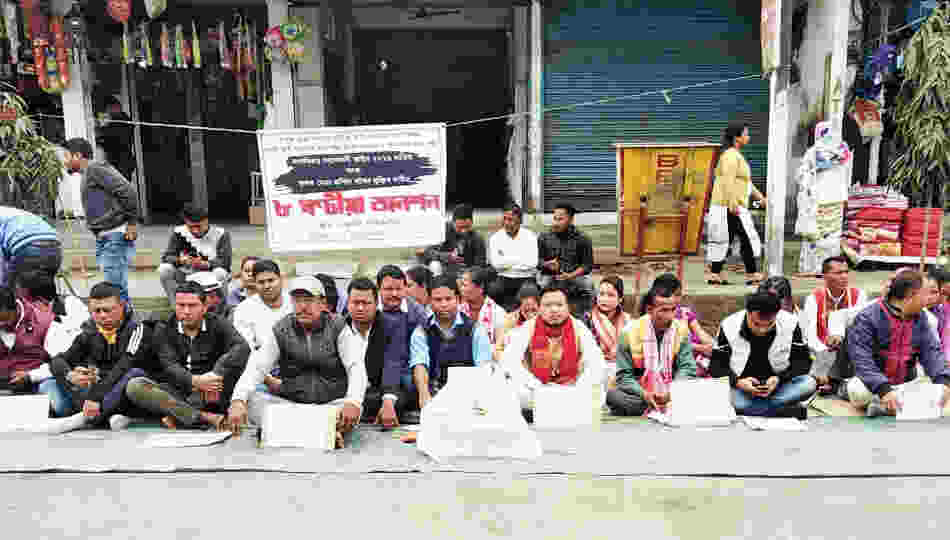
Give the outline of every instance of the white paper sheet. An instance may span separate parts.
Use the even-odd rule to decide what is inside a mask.
[[[534,392],[534,406],[533,417],[535,429],[564,429],[589,428],[594,426],[595,411],[599,418],[600,412],[599,399],[600,393],[594,396],[594,389],[590,386],[569,386],[553,384],[541,385]]]
[[[940,418],[943,412],[940,403],[943,393],[944,386],[930,383],[910,383],[902,386],[898,391],[901,407],[897,414],[897,420],[926,420]]]
[[[37,431],[48,422],[49,414],[49,398],[44,394],[39,395],[22,395],[0,397],[0,432],[19,431]]]
[[[262,445],[266,447],[281,447],[304,448],[323,450],[331,450],[335,448],[336,436],[337,407],[332,405],[294,404],[272,404],[266,408],[262,421]]]
[[[680,426],[689,425],[705,426],[728,425],[732,423],[736,417],[735,411],[731,403],[730,388],[728,380],[716,379],[689,379],[687,380],[674,380],[671,386],[671,402],[670,407],[672,424]]]
[[[142,446],[153,448],[180,448],[210,446],[223,441],[231,437],[231,432],[219,432],[209,432],[189,433],[183,432],[158,434],[149,436],[144,442]]]
[[[807,425],[796,418],[777,418],[757,417],[744,416],[740,417],[751,430],[774,431],[802,431],[807,430]]]

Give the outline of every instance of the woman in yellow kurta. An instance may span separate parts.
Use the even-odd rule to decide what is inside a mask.
[[[761,253],[761,242],[752,222],[747,206],[750,196],[765,205],[766,199],[752,183],[750,168],[740,149],[751,141],[746,124],[733,123],[724,130],[723,145],[715,171],[715,179],[711,196],[707,228],[707,252],[712,274],[706,281],[710,284],[729,284],[720,276],[730,244],[735,237],[739,237],[741,253],[746,269],[746,283],[751,286],[759,283],[764,277],[757,271],[756,258]]]

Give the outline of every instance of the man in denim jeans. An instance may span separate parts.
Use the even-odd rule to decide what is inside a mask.
[[[81,197],[88,227],[96,237],[96,259],[104,274],[105,281],[120,287],[122,300],[128,303],[128,269],[135,252],[135,241],[137,237],[137,222],[139,214],[137,194],[131,183],[115,168],[107,163],[92,161],[93,149],[89,142],[81,138],[73,138],[66,142],[67,155],[65,162],[68,173],[82,172]]]

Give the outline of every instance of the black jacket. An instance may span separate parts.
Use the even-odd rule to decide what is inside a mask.
[[[591,239],[572,225],[563,233],[546,232],[540,235],[538,239],[540,260],[538,266],[542,274],[554,274],[542,265],[543,262],[558,258],[560,265],[559,273],[574,272],[579,267],[584,267],[584,275],[591,274],[593,266],[593,252]]]
[[[80,334],[76,337],[68,350],[51,359],[51,370],[59,383],[65,386],[69,372],[75,367],[95,367],[99,369],[100,381],[91,388],[84,399],[101,402],[106,393],[134,366],[149,372],[154,370],[154,366],[151,362],[152,346],[152,324],[143,321],[128,307],[123,322],[118,331],[115,345],[110,345],[100,333],[94,321],[90,319],[83,323]],[[141,336],[136,339],[138,346],[130,349],[129,343],[139,327],[142,327]]]
[[[446,226],[445,241],[441,244],[427,248],[425,255],[428,260],[437,260],[447,266],[447,273],[456,273],[458,269],[448,261],[449,254],[461,246],[461,255],[464,260],[463,267],[484,267],[488,265],[487,258],[487,243],[478,233],[473,231],[465,236],[457,234],[453,223],[449,222]]]
[[[213,314],[205,314],[204,327],[193,340],[180,332],[177,318],[173,315],[157,324],[154,333],[154,345],[159,381],[172,383],[188,396],[192,391],[192,376],[206,373],[212,371],[226,380],[225,386],[233,388],[234,383],[244,370],[250,353],[249,345],[229,321]],[[190,370],[187,366],[190,357]]]
[[[171,264],[177,268],[181,266],[179,262],[179,256],[183,253],[187,253],[193,257],[198,257],[210,263],[209,271],[219,267],[224,269],[230,273],[232,260],[232,245],[230,235],[228,231],[223,231],[221,236],[216,243],[216,254],[214,258],[209,260],[208,258],[198,253],[196,249],[179,233],[176,227],[171,234],[165,251],[162,256],[162,262]]]

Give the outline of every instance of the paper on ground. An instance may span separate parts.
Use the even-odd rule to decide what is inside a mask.
[[[49,398],[44,394],[39,395],[22,395],[0,397],[0,432],[19,431],[41,431],[49,420]]]
[[[323,450],[334,450],[336,442],[337,407],[332,405],[320,405],[289,403],[275,403],[267,406],[262,415],[262,446],[273,447],[305,448]]]
[[[159,448],[180,448],[209,446],[223,441],[227,439],[231,436],[231,432],[207,432],[189,433],[185,432],[157,434],[149,436],[143,443],[144,447]]]
[[[751,430],[776,431],[802,431],[807,430],[807,425],[796,418],[780,418],[758,417],[744,416],[740,417]]]
[[[940,418],[943,412],[940,403],[943,393],[944,385],[928,383],[904,384],[898,391],[901,407],[897,414],[897,420],[924,420]]]
[[[545,384],[534,390],[534,407],[533,414],[534,426],[535,430],[589,428],[594,426],[595,420],[600,418],[600,384],[595,388],[591,386],[572,386],[553,384]]]
[[[686,425],[707,426],[730,425],[736,418],[735,411],[731,403],[731,390],[727,379],[687,379],[685,380],[674,380],[671,385],[671,402],[670,407],[671,425],[682,426]]]

